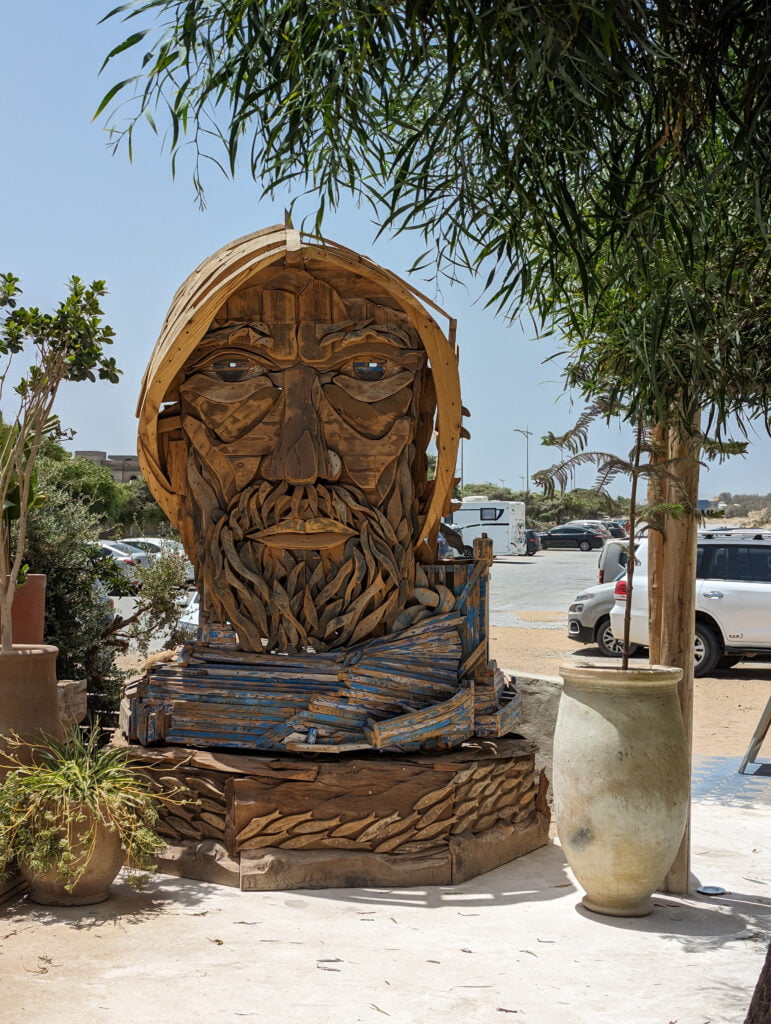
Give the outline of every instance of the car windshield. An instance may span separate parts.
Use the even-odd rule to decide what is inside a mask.
[[[123,542],[113,541],[106,541],[102,544],[108,548],[119,552],[124,555],[141,554],[141,551],[137,548]]]

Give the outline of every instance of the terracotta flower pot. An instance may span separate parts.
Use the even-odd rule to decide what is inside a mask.
[[[582,904],[592,911],[615,916],[641,916],[652,912],[651,894],[660,886],[676,855],[686,825],[690,775],[684,727],[676,690],[681,670],[657,666],[622,670],[614,664],[566,665],[559,669],[564,681],[554,739],[554,810],[559,838],[569,865],[586,893]]]
[[[0,652],[0,753],[7,748],[6,738],[15,732],[28,742],[38,742],[44,734],[59,737],[63,735],[59,711],[56,669],[57,648],[51,645],[15,644],[11,652]]]
[[[12,631],[14,644],[44,644],[45,599],[47,578],[45,574],[28,574],[23,585],[16,589],[12,606]]]
[[[90,850],[87,835],[92,823],[91,819],[72,824],[72,848],[76,858],[71,866],[74,873],[83,872],[69,892],[59,879],[57,870],[53,870],[43,873],[34,872],[21,860],[18,866],[29,885],[29,896],[32,901],[39,904],[58,906],[79,906],[99,903],[109,898],[109,888],[120,870],[123,860],[120,837],[117,832],[106,827],[101,821],[97,821],[94,841]]]

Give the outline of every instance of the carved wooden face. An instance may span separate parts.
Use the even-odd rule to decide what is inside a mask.
[[[188,441],[188,493],[195,526],[206,605],[214,618],[229,619],[237,629],[242,648],[260,650],[264,639],[270,649],[342,646],[390,629],[412,596],[417,516],[412,468],[418,403],[427,368],[426,356],[411,328],[401,324],[234,323],[211,330],[186,366],[179,388],[182,431]]]
[[[414,438],[416,388],[427,364],[413,331],[393,324],[356,327],[350,324],[330,325],[311,323],[292,324],[251,324],[211,331],[186,373],[180,389],[183,429],[206,462],[219,467],[226,497],[257,480],[284,481],[294,485],[339,481],[359,488],[374,505],[382,503],[392,488],[401,455]]]

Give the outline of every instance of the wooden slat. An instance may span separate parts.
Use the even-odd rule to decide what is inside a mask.
[[[382,722],[371,721],[365,731],[365,735],[376,749],[408,742],[421,740],[451,732],[460,734],[460,739],[473,735],[473,687],[458,692],[453,698],[441,704]]]

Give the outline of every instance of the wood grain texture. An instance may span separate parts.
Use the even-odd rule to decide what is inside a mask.
[[[452,753],[381,757],[376,760],[350,758],[344,763],[328,758],[317,761],[313,778],[303,778],[304,761],[234,756],[217,768],[192,749],[182,758],[179,750],[135,751],[149,783],[161,795],[174,794],[171,801],[161,804],[161,833],[175,842],[216,838],[225,844],[230,854],[267,849],[346,850],[405,856],[424,850],[447,848],[458,837],[480,836],[495,828],[510,834],[548,812],[534,764],[534,746],[527,741],[507,739],[494,742],[475,741]]]

